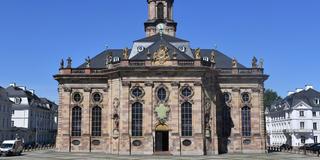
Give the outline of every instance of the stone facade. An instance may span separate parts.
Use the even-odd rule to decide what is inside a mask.
[[[269,77],[263,74],[262,62],[258,67],[255,57],[251,68],[247,68],[216,50],[191,49],[188,41],[182,40],[177,38],[160,25],[159,31],[152,35],[146,30],[147,38],[135,41],[132,49],[114,50],[107,50],[92,59],[86,59],[86,63],[77,68],[72,68],[71,57],[68,61],[67,67],[61,62],[60,72],[53,77],[59,82],[59,115],[57,141],[56,145],[57,151],[68,152],[105,152],[110,154],[135,155],[169,154],[174,155],[209,155],[223,153],[258,153],[265,152],[265,136],[263,100],[264,81]],[[146,27],[155,27],[163,23],[163,19],[156,18],[154,14],[159,12],[153,3],[162,3],[172,9],[173,0],[149,0],[149,18],[153,17],[155,21],[148,20]],[[95,111],[96,107],[101,109],[97,116]],[[172,15],[172,12],[166,11],[165,16]],[[94,136],[97,130],[100,136]]]

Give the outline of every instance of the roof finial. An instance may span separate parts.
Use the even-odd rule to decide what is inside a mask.
[[[90,68],[91,66],[91,60],[89,56],[85,59],[86,63],[86,68]]]
[[[60,65],[60,69],[63,69],[64,67],[64,59],[61,59]]]
[[[257,58],[254,56],[252,60],[252,68],[257,68]]]
[[[68,57],[67,62],[67,68],[72,68],[72,61],[71,57]]]

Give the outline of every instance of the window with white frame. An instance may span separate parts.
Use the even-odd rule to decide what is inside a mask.
[[[299,113],[300,117],[304,117],[304,111],[300,111]]]
[[[304,122],[300,122],[300,129],[304,129],[305,125],[305,123]]]

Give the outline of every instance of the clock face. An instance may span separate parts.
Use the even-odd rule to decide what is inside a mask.
[[[157,26],[158,31],[159,30],[163,30],[165,26],[163,23],[159,23]]]

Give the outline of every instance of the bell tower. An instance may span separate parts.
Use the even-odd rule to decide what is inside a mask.
[[[145,23],[145,29],[146,35],[147,37],[152,36],[161,32],[161,33],[166,34],[171,36],[175,36],[176,33],[177,23],[173,21],[173,6],[174,0],[147,0],[148,6],[148,19]]]

